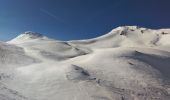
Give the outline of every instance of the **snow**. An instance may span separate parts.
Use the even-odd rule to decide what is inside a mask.
[[[28,31],[23,33],[22,33],[18,36],[10,41],[8,42],[12,42],[19,43],[31,40],[37,40],[40,39],[38,40],[43,39],[47,39],[47,37],[42,35],[42,34],[35,32]]]
[[[51,39],[39,33],[31,32],[26,32],[6,43],[0,42],[0,69],[0,100],[169,100],[170,96],[170,46],[169,41],[170,37],[170,33],[169,29],[154,30],[135,26],[122,26],[112,30],[112,31],[107,34],[96,38],[84,40],[62,41]]]

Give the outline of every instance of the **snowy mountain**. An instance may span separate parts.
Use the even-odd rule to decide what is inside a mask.
[[[112,30],[111,32],[102,36],[96,38],[84,40],[62,41],[51,39],[39,33],[31,32],[26,32],[6,43],[0,42],[0,63],[1,67],[0,74],[0,100],[169,100],[170,98],[170,29],[164,29],[156,30],[138,27],[136,26],[123,26]]]
[[[35,32],[34,32],[29,31],[25,32],[21,34],[15,38],[8,42],[15,42],[15,43],[19,42],[23,42],[35,39],[47,39],[47,37],[39,33]]]
[[[170,37],[170,30],[168,31],[167,29],[155,30],[143,28],[135,26],[125,26],[123,27],[119,27],[113,30],[107,34],[103,36],[98,37],[98,38],[86,40],[74,41],[70,41],[78,45],[80,44],[86,45],[86,43],[88,47],[97,48],[104,47],[108,48],[109,47],[135,47],[148,46],[146,47],[155,46],[169,46],[170,44],[170,42],[168,41],[167,41]],[[102,43],[104,45],[99,45]]]

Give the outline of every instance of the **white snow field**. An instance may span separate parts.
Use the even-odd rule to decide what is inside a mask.
[[[84,40],[64,41],[55,40],[34,32],[25,32],[14,39],[5,43],[0,41],[0,100],[170,100],[170,29],[165,29],[155,30],[143,28],[135,26],[123,26],[112,30],[112,31],[105,35],[96,38]]]

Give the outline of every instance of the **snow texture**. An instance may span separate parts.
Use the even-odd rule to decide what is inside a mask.
[[[0,100],[170,100],[170,29],[162,29],[156,30],[144,28],[136,26],[122,26],[112,30],[112,31],[107,34],[96,38],[84,40],[62,41],[51,39],[39,33],[33,32],[26,32],[11,40],[5,43],[0,41]]]

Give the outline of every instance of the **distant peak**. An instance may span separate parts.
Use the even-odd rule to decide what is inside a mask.
[[[49,38],[39,33],[30,31],[27,31],[20,34],[20,35],[8,42],[11,43],[17,43],[20,42],[18,43],[22,42],[20,43],[27,41],[37,39],[49,39]]]
[[[35,38],[40,38],[45,37],[41,34],[36,32],[29,31],[27,31],[23,33],[19,36],[23,37],[23,36],[28,38],[37,39]]]

